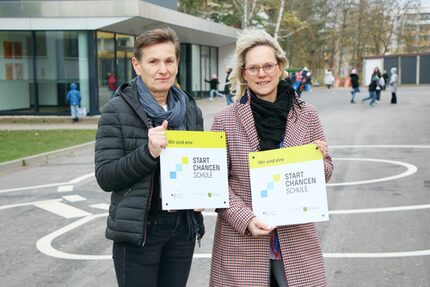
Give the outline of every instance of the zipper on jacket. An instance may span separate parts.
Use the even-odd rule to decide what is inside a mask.
[[[148,215],[151,205],[153,192],[154,184],[154,172],[151,177],[151,182],[149,198],[146,210],[145,211],[145,216],[143,230],[144,228],[144,235],[143,240],[141,246],[144,246],[146,242],[147,234],[147,227]]]
[[[151,178],[151,182],[149,198],[146,210],[145,211],[145,216],[143,230],[144,228],[144,235],[143,240],[141,246],[144,246],[146,242],[147,232],[147,226],[148,216],[149,210],[151,206],[153,192],[154,184],[154,173],[153,171]],[[149,128],[153,128],[153,124],[152,119],[148,118]],[[148,141],[149,143],[149,138]]]

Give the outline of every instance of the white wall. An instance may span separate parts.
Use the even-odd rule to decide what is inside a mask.
[[[226,74],[226,67],[229,66],[233,67],[234,65],[234,59],[235,43],[233,43],[233,44],[225,46],[219,47],[218,53],[219,59],[218,63],[219,77],[220,84],[219,87],[220,91],[223,91],[224,89]]]
[[[369,85],[370,83],[372,74],[375,67],[378,67],[382,72],[383,70],[383,58],[374,58],[370,59],[364,59],[363,62],[363,78],[361,82],[362,83],[366,84],[364,85]]]

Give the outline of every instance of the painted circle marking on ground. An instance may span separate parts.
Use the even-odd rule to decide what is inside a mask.
[[[333,158],[334,161],[366,161],[384,163],[398,165],[406,167],[406,171],[397,175],[382,178],[367,180],[350,182],[336,183],[329,183],[326,185],[327,187],[336,186],[341,186],[356,185],[373,183],[380,182],[388,181],[397,179],[412,175],[418,170],[416,166],[408,163],[398,161],[388,160],[377,159],[365,158]]]
[[[95,215],[87,216],[74,222],[59,229],[41,238],[37,241],[36,246],[39,251],[45,255],[57,258],[79,260],[103,260],[112,259],[112,255],[95,255],[75,254],[63,252],[56,249],[51,244],[54,239],[96,218],[100,217],[104,217],[108,215],[108,213],[104,213]]]
[[[84,255],[68,253],[54,249],[51,244],[55,238],[68,232],[98,217],[106,216],[107,213],[88,216],[66,226],[39,239],[36,244],[39,251],[49,256],[66,259],[85,260],[102,260],[111,259],[111,255]],[[387,258],[400,257],[423,256],[430,255],[430,249],[424,250],[398,252],[370,253],[323,253],[324,258]],[[331,186],[361,184],[385,181],[396,179],[411,175],[417,171],[416,166],[403,162],[377,159],[355,158],[336,158],[333,160],[352,160],[371,161],[395,164],[403,166],[407,168],[406,172],[393,176],[378,179],[354,182],[346,183],[341,183],[331,184]],[[333,214],[346,214],[357,213],[380,212],[395,211],[412,210],[430,208],[430,203],[423,205],[401,206],[399,207],[346,210],[336,210],[330,212]],[[406,146],[402,145],[398,146],[376,145],[372,146],[334,146],[330,148],[384,148],[388,147],[399,148],[430,148],[430,146]],[[200,259],[207,259],[211,258],[211,253],[196,253],[193,258]],[[208,216],[215,216],[216,212],[203,212]]]

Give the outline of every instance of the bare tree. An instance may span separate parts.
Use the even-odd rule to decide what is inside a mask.
[[[251,5],[249,8],[249,1],[247,0],[233,0],[234,5],[238,10],[242,12],[242,29],[247,29],[249,25],[251,19],[255,16],[257,0],[251,0]]]
[[[282,19],[284,14],[285,0],[280,0],[279,14],[278,15],[275,27],[274,36],[275,40],[277,40],[280,27]]]
[[[354,0],[341,0],[337,3],[335,11],[337,15],[335,17],[340,20],[336,25],[337,34],[335,48],[335,53],[337,56],[337,75],[342,75],[343,60],[344,54],[348,49],[346,45],[347,31],[348,26],[349,22],[347,21],[348,17],[351,12],[351,9],[354,3]]]

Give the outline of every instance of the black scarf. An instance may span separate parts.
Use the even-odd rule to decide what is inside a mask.
[[[283,141],[289,112],[293,107],[293,102],[295,98],[295,93],[292,87],[284,81],[280,81],[277,88],[277,98],[274,103],[263,100],[258,98],[252,90],[251,93],[251,107],[257,132],[260,140],[260,151],[278,148],[281,146]]]

